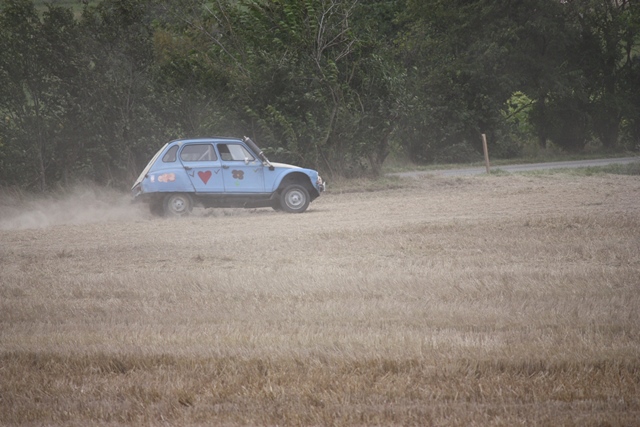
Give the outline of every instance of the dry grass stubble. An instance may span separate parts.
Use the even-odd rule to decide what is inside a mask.
[[[305,215],[289,215],[268,211],[201,211],[186,220],[152,220],[137,210],[96,222],[60,220],[48,228],[0,230],[0,424],[151,425],[166,423],[178,425],[532,425],[635,425],[640,417],[640,284],[640,182],[635,176],[576,177],[557,175],[549,177],[422,178],[401,183],[400,188],[370,192],[333,192],[316,201]]]

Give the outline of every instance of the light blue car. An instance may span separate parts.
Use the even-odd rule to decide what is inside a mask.
[[[133,200],[147,202],[153,214],[169,216],[187,216],[194,206],[213,207],[238,207],[245,208],[268,207],[293,213],[302,213],[325,189],[325,184],[317,171],[279,163],[271,163],[253,141],[246,137],[242,139],[216,137],[210,138],[177,140],[167,143],[155,155],[142,172],[132,187]]]

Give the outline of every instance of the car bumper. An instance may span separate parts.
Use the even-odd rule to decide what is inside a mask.
[[[318,174],[318,177],[316,185],[319,192],[320,193],[326,191],[326,183]]]

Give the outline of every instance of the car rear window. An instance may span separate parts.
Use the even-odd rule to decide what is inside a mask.
[[[171,147],[165,154],[162,159],[163,162],[167,163],[176,161],[176,155],[178,148],[177,144],[176,146]]]
[[[214,161],[218,159],[215,153],[211,144],[190,144],[184,146],[180,154],[181,160],[186,162],[209,161]]]

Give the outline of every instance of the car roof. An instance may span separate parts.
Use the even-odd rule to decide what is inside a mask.
[[[232,141],[236,142],[243,141],[239,138],[233,137],[221,137],[216,136],[212,137],[208,137],[190,138],[185,138],[173,140],[168,143],[170,145],[187,143],[210,142],[219,142]]]

